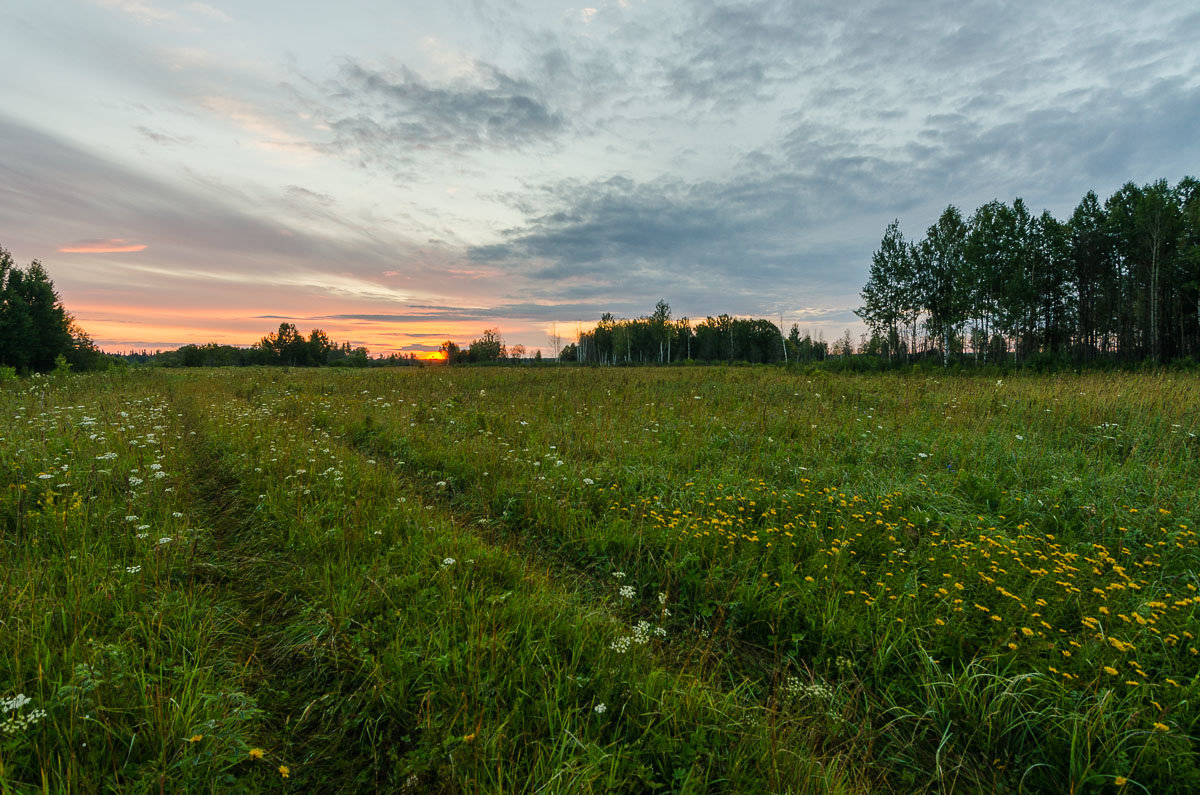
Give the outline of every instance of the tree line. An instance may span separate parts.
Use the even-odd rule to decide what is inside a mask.
[[[1009,203],[991,201],[966,218],[951,204],[919,241],[906,241],[897,220],[889,224],[872,259],[868,281],[862,291],[863,306],[856,311],[872,331],[872,346],[889,358],[903,358],[922,351],[937,351],[945,364],[954,355],[984,361],[1026,361],[1041,354],[1081,360],[1105,359],[1166,361],[1183,357],[1200,358],[1200,181],[1188,176],[1172,187],[1165,179],[1141,186],[1129,182],[1103,202],[1090,190],[1067,220],[1061,222],[1046,211],[1034,216],[1020,197]]]
[[[524,345],[518,344],[510,346],[505,343],[498,328],[485,329],[480,338],[472,340],[465,348],[452,340],[447,340],[441,344],[440,349],[447,364],[456,364],[477,363],[481,364],[524,363],[527,352]],[[542,352],[538,348],[532,357],[534,364],[542,361]]]
[[[122,358],[133,363],[175,367],[268,366],[313,367],[329,366],[340,367],[406,366],[418,364],[415,358],[396,354],[371,358],[366,347],[353,347],[347,342],[339,343],[330,339],[323,330],[314,328],[305,337],[294,324],[283,322],[276,331],[268,334],[249,347],[244,347],[214,343],[185,345],[173,350],[150,353],[145,351],[123,354]]]
[[[65,309],[44,267],[35,259],[25,268],[18,266],[8,251],[0,246],[0,366],[22,374],[34,372],[43,373],[68,367],[79,370],[99,369],[108,365],[110,359],[98,349]]]
[[[610,313],[603,314],[594,329],[578,333],[576,342],[565,345],[558,356],[561,360],[597,364],[666,364],[685,361],[702,362],[739,362],[762,363],[813,362],[851,350],[854,345],[846,338],[836,341],[832,347],[821,337],[814,339],[810,332],[802,332],[795,323],[786,337],[782,331],[783,326],[763,318],[744,318],[723,314],[695,323],[688,317],[672,318],[670,305],[661,299],[651,314],[631,319],[617,319]]]

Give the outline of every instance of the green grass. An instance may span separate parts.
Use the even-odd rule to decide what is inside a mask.
[[[1123,374],[996,378],[810,374],[779,369],[440,369],[393,371],[153,371],[8,382],[0,390],[9,425],[0,435],[0,616],[0,698],[29,697],[0,739],[0,785],[7,791],[255,790],[273,788],[421,791],[1188,791],[1200,787],[1195,748],[1199,678],[1200,379],[1189,375]]]

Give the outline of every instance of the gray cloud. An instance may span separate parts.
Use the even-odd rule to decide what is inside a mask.
[[[667,92],[671,97],[705,105],[709,110],[734,111],[746,104],[772,99],[780,86],[797,78],[805,61],[810,61],[823,50],[829,37],[836,32],[832,6],[819,4],[768,0],[734,4],[703,2],[680,7],[692,13],[672,39],[672,50],[659,57],[657,64],[666,80]]]
[[[194,142],[194,138],[187,136],[178,136],[160,132],[151,129],[145,126],[139,125],[134,128],[143,136],[154,143],[162,145],[188,145]]]
[[[306,202],[314,202],[323,206],[328,206],[336,204],[336,200],[330,195],[310,190],[301,186],[295,185],[287,185],[285,188],[285,194],[288,199]]]
[[[666,177],[642,183],[623,176],[591,181],[565,181],[506,198],[526,215],[527,223],[507,231],[502,242],[469,249],[471,258],[520,270],[536,281],[556,282],[559,297],[677,295],[695,306],[712,306],[715,290],[732,312],[753,312],[796,303],[794,296],[851,297],[862,283],[870,255],[887,220],[900,214],[918,218],[909,234],[919,234],[944,204],[955,203],[968,213],[987,200],[1023,195],[1034,208],[1049,207],[1064,217],[1087,190],[1111,191],[1129,179],[1180,178],[1200,154],[1200,144],[1190,132],[1200,127],[1200,85],[1182,77],[1166,77],[1142,86],[1073,89],[1020,103],[1009,102],[1003,114],[984,112],[967,101],[960,110],[930,113],[900,134],[884,135],[869,127],[862,132],[811,120],[797,110],[790,130],[773,145],[747,152],[727,179],[692,182]],[[882,111],[882,123],[903,110]]]
[[[406,312],[375,314],[342,314],[322,316],[312,319],[319,320],[358,320],[374,322],[421,322],[425,321],[460,322],[493,322],[506,319],[544,321],[594,318],[607,311],[642,311],[643,306],[619,301],[596,303],[565,302],[541,304],[525,303],[508,303],[487,307],[412,305],[405,306]],[[413,334],[412,336],[443,336],[436,334]]]
[[[537,86],[526,80],[512,77],[493,65],[477,61],[474,80],[434,86],[406,66],[392,71],[373,70],[351,60],[344,64],[332,86],[331,107],[327,108],[334,137],[328,148],[357,157],[367,164],[410,165],[420,153],[431,150],[454,154],[477,150],[518,150],[545,143],[567,130],[568,123],[563,114],[550,106]]]

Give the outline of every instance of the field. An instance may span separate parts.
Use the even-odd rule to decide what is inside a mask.
[[[858,792],[895,791],[1162,792],[1199,790],[1200,636],[1200,379],[1167,373],[1045,376],[837,375],[770,368],[575,369],[547,367],[380,371],[150,370],[26,380],[0,385],[0,789],[4,792],[308,790],[427,792]]]

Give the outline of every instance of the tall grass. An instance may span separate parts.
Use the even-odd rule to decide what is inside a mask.
[[[12,424],[3,434],[4,627],[0,671],[24,724],[0,737],[0,783],[60,790],[298,786],[423,791],[745,791],[868,790],[1182,791],[1200,786],[1194,751],[1198,659],[1197,588],[1200,382],[1193,376],[1146,373],[1003,378],[812,374],[767,369],[543,370],[153,373],[27,381],[0,387]]]

